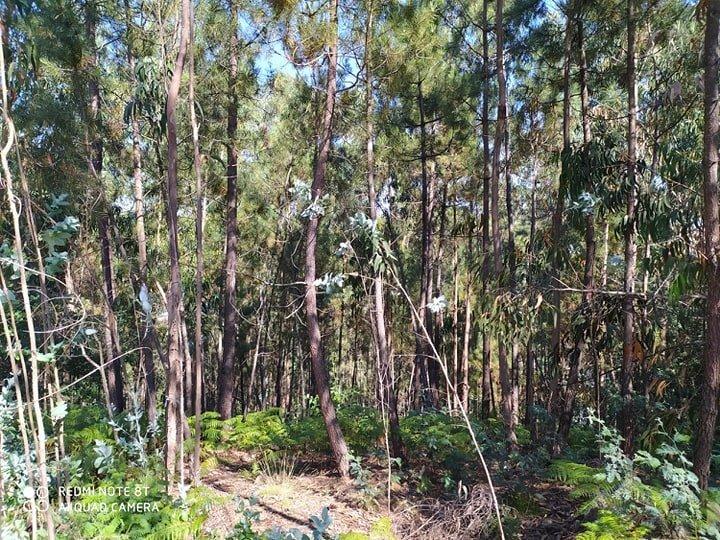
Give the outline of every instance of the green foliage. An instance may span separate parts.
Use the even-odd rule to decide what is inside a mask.
[[[262,537],[252,528],[259,518],[259,513],[252,508],[257,501],[253,499],[248,500],[242,500],[238,501],[238,511],[241,516],[239,520],[235,525],[232,532],[227,536],[227,540],[261,540]]]
[[[223,442],[231,447],[245,450],[256,449],[260,450],[281,447],[287,443],[287,427],[280,415],[280,409],[269,409],[261,412],[249,413],[246,417],[240,416],[228,419],[225,423],[226,437]]]
[[[276,527],[272,530],[258,533],[254,527],[259,518],[259,512],[253,510],[253,506],[258,501],[252,499],[239,501],[240,519],[226,540],[322,540],[326,538],[338,538],[329,536],[328,531],[332,521],[327,507],[323,508],[319,517],[314,515],[309,518],[311,536],[296,528],[285,530]]]
[[[602,489],[607,489],[609,486],[603,475],[603,469],[591,467],[587,465],[564,460],[558,460],[551,463],[548,469],[548,473],[550,477],[572,487],[571,495],[575,498],[586,499],[590,499],[595,497],[600,493]]]
[[[69,538],[133,540],[144,538],[155,540],[184,540],[189,537],[202,538],[201,528],[207,516],[207,512],[216,499],[206,488],[191,488],[185,498],[173,499],[165,493],[164,484],[158,480],[162,475],[150,474],[138,476],[115,472],[92,488],[91,492],[74,500],[72,504],[73,511],[64,514]]]
[[[700,492],[697,478],[690,469],[692,465],[678,446],[687,442],[687,437],[680,434],[669,436],[659,422],[657,430],[665,440],[652,450],[640,450],[631,458],[621,450],[622,439],[614,429],[608,427],[600,420],[591,416],[591,420],[598,425],[597,443],[604,461],[604,468],[596,468],[568,461],[556,461],[549,467],[549,475],[573,487],[572,496],[585,501],[580,507],[581,513],[596,508],[604,512],[598,520],[588,525],[586,534],[590,535],[604,531],[603,527],[608,527],[608,531],[618,530],[641,534],[651,531],[661,535],[681,535],[696,534],[716,521],[712,499],[706,498],[707,504],[701,504]],[[606,538],[606,536],[587,536],[587,538]]]
[[[576,538],[578,540],[616,540],[620,539],[635,540],[646,538],[651,529],[643,526],[637,526],[630,520],[607,511],[600,511],[598,519],[583,524],[585,531],[579,534]]]
[[[355,404],[349,404],[336,407],[338,418],[349,448],[358,455],[366,453],[377,447],[377,442],[383,434],[383,427],[379,413],[375,409]],[[326,429],[322,418],[318,413],[304,418],[293,420],[288,423],[289,444],[294,447],[326,452],[330,450]]]
[[[262,450],[286,447],[288,443],[287,427],[279,409],[268,409],[264,411],[249,413],[245,418],[241,415],[222,421],[218,412],[210,411],[202,414],[202,439],[208,448],[223,448],[230,447],[245,450]],[[193,417],[189,421],[194,435],[195,422]]]
[[[425,456],[430,459],[437,462],[456,461],[467,461],[473,453],[472,440],[462,419],[439,412],[429,412],[420,414],[411,414],[401,419],[400,424],[403,441],[413,453]],[[476,428],[476,432],[482,431]]]

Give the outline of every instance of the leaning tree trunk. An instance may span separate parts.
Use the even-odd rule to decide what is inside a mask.
[[[232,415],[234,388],[234,378],[237,332],[236,290],[237,250],[237,151],[235,140],[237,129],[237,93],[238,47],[237,28],[238,22],[237,9],[234,0],[229,0],[231,29],[229,59],[229,91],[227,131],[228,141],[227,185],[226,204],[227,208],[226,225],[225,285],[224,292],[223,323],[223,351],[221,363],[218,370],[218,390],[217,409],[223,419],[227,419]]]
[[[625,264],[623,309],[624,317],[623,350],[621,373],[621,390],[622,408],[620,416],[621,433],[624,438],[623,447],[626,452],[630,452],[634,444],[635,421],[634,417],[633,396],[634,348],[635,339],[634,300],[637,248],[635,235],[637,196],[636,181],[637,109],[636,60],[636,27],[635,0],[627,0],[627,30],[628,34],[627,57],[628,128],[627,133],[627,189],[625,235]]]
[[[377,267],[373,280],[373,293],[374,315],[373,319],[377,341],[377,350],[379,366],[379,378],[384,405],[387,409],[390,445],[390,449],[394,457],[401,457],[405,456],[400,434],[400,429],[397,402],[397,397],[394,386],[394,375],[388,341],[388,329],[385,319],[385,304],[383,274],[381,267]],[[367,139],[366,144],[368,199],[370,217],[374,223],[378,220],[375,181],[374,129],[373,116],[374,103],[373,94],[373,76],[371,56],[372,34],[373,30],[372,17],[373,6],[371,2],[368,8],[365,43],[366,107],[366,123]]]
[[[328,368],[322,345],[317,305],[316,276],[316,255],[318,230],[320,215],[314,212],[309,217],[306,228],[305,294],[305,304],[312,368],[320,407],[337,467],[343,479],[349,479],[349,453],[336,413],[331,397]],[[338,0],[333,0],[330,6],[330,26],[332,33],[327,56],[328,62],[325,103],[322,120],[322,128],[316,156],[311,193],[312,201],[318,201],[322,198],[331,143],[332,129],[336,92],[338,24]]]
[[[10,115],[4,53],[5,28],[3,24],[0,28],[0,83],[2,114],[4,127],[3,131],[7,139],[0,149],[0,156],[5,190],[13,224],[14,247],[21,291],[23,309],[29,342],[31,377],[30,385],[33,392],[27,394],[31,402],[35,429],[34,433],[37,468],[40,490],[37,505],[44,513],[46,533],[50,540],[54,540],[55,536],[54,518],[48,494],[48,480],[46,454],[46,434],[43,422],[39,380],[39,351],[36,338],[27,274],[22,246],[22,234],[20,222],[20,211],[16,202],[17,198],[13,188],[13,179],[8,159],[9,153],[15,141],[15,133],[14,124]],[[33,511],[33,532],[35,532],[35,502],[30,504]],[[22,351],[18,352],[22,362]],[[7,290],[5,286],[3,279],[3,289]]]
[[[182,436],[182,419],[180,398],[182,390],[182,371],[183,355],[181,335],[181,314],[182,292],[180,277],[180,268],[178,238],[178,168],[176,112],[177,104],[187,48],[189,25],[190,0],[182,0],[181,9],[181,18],[180,43],[168,91],[166,106],[167,138],[167,153],[168,157],[166,191],[166,216],[168,229],[170,272],[170,285],[167,298],[168,326],[168,355],[166,410],[166,451],[165,462],[168,481],[168,488],[173,483],[177,466],[177,452]]]
[[[705,74],[704,79],[704,115],[705,119],[703,144],[704,204],[705,265],[708,277],[707,323],[704,364],[699,415],[700,419],[695,448],[694,461],[694,470],[698,477],[701,489],[707,489],[711,457],[715,431],[720,383],[720,227],[718,171],[718,137],[720,137],[720,119],[718,87],[718,64],[720,60],[720,52],[718,48],[718,39],[720,23],[720,0],[710,0],[707,5],[704,51]]]

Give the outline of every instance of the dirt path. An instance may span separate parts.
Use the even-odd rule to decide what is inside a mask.
[[[203,484],[215,493],[221,503],[213,506],[204,528],[224,538],[241,518],[237,508],[237,499],[258,499],[252,509],[259,512],[259,518],[253,527],[259,532],[278,527],[284,529],[298,528],[304,532],[309,532],[309,517],[315,515],[320,515],[324,507],[328,507],[332,521],[330,534],[351,531],[367,531],[383,514],[365,506],[352,485],[345,484],[336,476],[314,472],[310,473],[261,475],[251,478],[247,470],[243,470],[241,464],[226,461],[203,476]]]

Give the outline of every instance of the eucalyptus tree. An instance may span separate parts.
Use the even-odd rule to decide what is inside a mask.
[[[3,23],[0,27],[0,95],[2,110],[4,140],[0,149],[0,162],[5,193],[11,216],[14,254],[17,265],[18,275],[29,345],[30,373],[30,384],[26,391],[26,397],[30,402],[34,423],[33,436],[39,489],[39,506],[31,502],[33,534],[37,536],[37,511],[43,511],[45,530],[50,540],[55,539],[54,511],[50,505],[45,427],[41,408],[40,381],[40,351],[38,346],[24,254],[21,224],[21,215],[14,189],[14,181],[9,161],[9,155],[13,147],[17,143],[15,125],[12,117],[5,57],[5,46],[8,42],[6,35],[7,28]],[[21,347],[10,347],[10,334],[4,310],[3,312],[3,327],[11,357],[18,354],[23,365],[25,364]],[[4,276],[1,273],[4,298],[10,298]],[[13,328],[17,340],[18,329],[14,323]],[[3,17],[14,14],[10,8]],[[26,442],[26,452],[29,447]],[[32,480],[30,486],[35,485]]]
[[[143,154],[141,146],[141,138],[140,113],[141,103],[133,97],[126,108],[125,120],[130,123],[132,142],[132,168],[135,222],[135,232],[137,245],[138,273],[136,292],[138,299],[146,299],[145,308],[149,302],[148,269],[148,256],[147,249],[145,193],[143,167]],[[144,375],[145,397],[145,408],[150,422],[154,424],[157,420],[157,405],[155,370],[153,358],[153,346],[157,339],[152,323],[150,310],[144,311],[142,336],[139,343],[141,363]],[[139,83],[136,72],[137,64],[135,46],[141,29],[133,23],[133,12],[129,0],[124,0],[126,52],[131,85],[135,91]]]
[[[395,377],[388,336],[388,326],[386,322],[385,292],[383,271],[384,262],[376,258],[373,283],[374,331],[377,342],[376,346],[379,366],[378,378],[382,389],[383,408],[387,407],[387,414],[392,456],[403,457],[404,451],[400,435],[400,430],[396,390],[394,385]],[[376,9],[373,0],[369,0],[366,9],[365,40],[365,96],[367,183],[369,215],[377,232],[378,214],[378,207],[376,183],[375,144],[374,119],[375,111],[373,57],[374,18]],[[379,251],[380,245],[377,241],[375,258],[383,256]]]
[[[627,171],[626,175],[627,188],[625,226],[625,264],[623,314],[624,325],[623,336],[623,355],[621,375],[621,396],[623,403],[620,419],[620,423],[624,439],[624,448],[628,451],[632,449],[634,444],[635,420],[633,406],[633,377],[635,358],[635,289],[637,254],[636,232],[637,192],[637,105],[636,56],[637,0],[627,0],[626,19],[627,26],[626,81],[628,122],[627,127]]]
[[[718,65],[720,61],[719,39],[720,29],[720,2],[713,0],[705,5],[706,14],[704,42],[704,132],[703,136],[704,254],[708,280],[707,287],[707,323],[705,343],[705,352],[700,407],[700,423],[695,447],[694,466],[702,488],[707,488],[717,415],[717,402],[720,383],[720,259],[720,207],[718,177],[718,137],[720,133],[720,117],[718,87]]]
[[[190,0],[182,0],[180,8],[180,39],[168,91],[165,110],[167,126],[167,170],[166,193],[166,212],[170,269],[170,283],[167,300],[168,323],[166,417],[166,440],[165,463],[169,486],[173,484],[176,472],[184,466],[182,453],[178,464],[178,446],[182,451],[183,425],[183,413],[181,405],[183,360],[181,330],[182,322],[181,318],[183,298],[180,271],[180,258],[178,236],[178,153],[176,112],[188,46],[190,27]]]

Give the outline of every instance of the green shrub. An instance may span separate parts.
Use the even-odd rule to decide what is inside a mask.
[[[240,415],[223,421],[218,413],[213,411],[208,411],[201,416],[202,422],[201,437],[206,447],[213,449],[230,447],[243,450],[262,450],[282,448],[288,446],[289,442],[286,423],[282,417],[282,411],[276,408],[272,408],[264,411],[250,413],[245,416]],[[195,432],[195,418],[188,418],[193,436]]]
[[[665,440],[651,451],[639,450],[632,457],[625,454],[621,447],[622,439],[616,430],[608,427],[598,418],[590,417],[598,426],[597,444],[604,463],[603,469],[566,461],[556,461],[549,468],[551,476],[573,487],[572,495],[585,501],[580,507],[581,513],[596,507],[602,513],[600,520],[587,525],[587,538],[609,538],[613,536],[591,536],[597,532],[603,532],[602,526],[623,528],[631,532],[637,530],[644,534],[641,528],[661,536],[685,537],[694,536],[715,526],[710,523],[714,507],[710,500],[703,506],[697,478],[691,470],[692,463],[686,459],[679,447],[687,442],[687,437],[679,434],[670,437],[659,424],[658,431]]]
[[[114,439],[112,429],[109,424],[107,418],[107,412],[97,407],[82,407],[80,408],[70,407],[64,421],[65,440],[66,450],[69,454],[80,455],[87,453],[91,448],[96,440],[98,440],[108,443],[113,443]]]
[[[576,537],[577,540],[636,540],[647,538],[648,533],[650,532],[649,528],[642,526],[637,526],[630,520],[606,511],[601,511],[598,518],[594,521],[582,524],[585,530]]]
[[[424,456],[436,462],[463,462],[469,460],[474,454],[474,450],[472,440],[462,419],[438,412],[427,412],[429,413],[411,414],[401,419],[400,423],[403,440],[412,453]],[[476,433],[482,431],[477,427]]]
[[[364,454],[369,452],[377,446],[377,441],[381,438],[384,428],[379,414],[375,409],[357,405],[344,405],[337,408],[338,419],[349,448],[354,454]],[[329,452],[330,448],[324,421],[318,413],[303,418],[290,421],[287,426],[290,445],[294,447],[324,452]]]
[[[183,540],[187,538],[203,538],[202,529],[210,505],[217,499],[206,488],[192,488],[183,499],[174,500],[165,493],[160,474],[150,474],[134,477],[116,471],[91,489],[89,493],[74,500],[71,509],[61,512],[62,523],[61,530],[67,530],[66,538],[130,540],[140,539],[161,540]],[[117,489],[126,486],[130,489],[129,494]]]
[[[384,432],[384,428],[380,415],[376,409],[362,406],[363,405],[345,405],[338,408],[338,418],[347,442],[352,452],[356,454],[363,454],[369,452],[377,446],[377,442],[382,436]]]
[[[313,415],[302,418],[296,419],[289,421],[288,425],[289,445],[298,449],[310,450],[322,452],[329,452],[330,448],[326,430],[322,417],[318,415]]]
[[[239,416],[226,420],[225,425],[228,432],[224,442],[234,448],[246,450],[260,450],[285,447],[288,442],[287,427],[281,415],[281,409],[274,408],[263,411],[250,413],[245,416]]]
[[[548,469],[548,473],[550,477],[572,487],[571,496],[577,499],[592,499],[598,496],[601,490],[605,489],[609,489],[609,485],[604,478],[602,468],[591,467],[587,465],[564,460],[559,460],[552,462]]]

